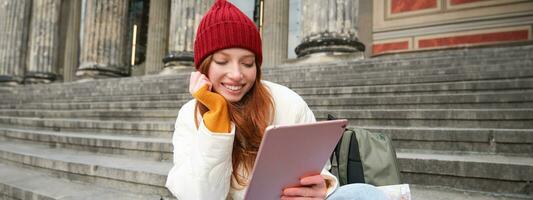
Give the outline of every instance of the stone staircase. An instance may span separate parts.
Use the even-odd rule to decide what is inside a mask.
[[[432,198],[426,187],[438,187],[448,191],[483,192],[482,198],[513,199],[533,199],[533,67],[533,45],[523,46],[480,48],[393,55],[358,61],[342,61],[320,64],[292,63],[264,69],[263,78],[289,86],[306,100],[319,120],[324,120],[328,114],[349,119],[350,125],[390,134],[396,147],[404,182],[415,185],[413,192],[420,199]],[[184,72],[173,76],[151,76],[44,85],[30,85],[0,89],[0,199],[171,199],[171,195],[164,187],[165,178],[171,166],[172,152],[171,138],[175,117],[181,105],[191,98],[188,92],[188,73]]]

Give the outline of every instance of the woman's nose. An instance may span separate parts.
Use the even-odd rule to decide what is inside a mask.
[[[239,66],[238,65],[236,66],[231,67],[231,68],[227,75],[229,78],[235,81],[241,81],[239,80],[243,79],[243,75],[241,70]]]

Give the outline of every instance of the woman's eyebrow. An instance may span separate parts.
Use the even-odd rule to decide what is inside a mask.
[[[254,58],[255,58],[255,55],[244,55],[246,56],[242,56],[241,59]]]

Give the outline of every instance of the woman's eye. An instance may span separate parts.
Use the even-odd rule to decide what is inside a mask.
[[[255,65],[252,63],[243,63],[243,65],[245,65],[247,67],[252,67]]]
[[[217,61],[215,60],[214,62],[219,65],[223,65],[227,63],[227,61]]]

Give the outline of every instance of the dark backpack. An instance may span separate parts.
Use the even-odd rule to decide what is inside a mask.
[[[331,162],[332,166],[330,171],[338,178],[341,185],[353,183],[366,183],[377,186],[400,184],[400,175],[395,151],[389,136],[381,133],[374,133],[364,129],[351,127],[346,129],[344,133],[331,156]],[[332,116],[328,115],[328,120],[336,119]]]

